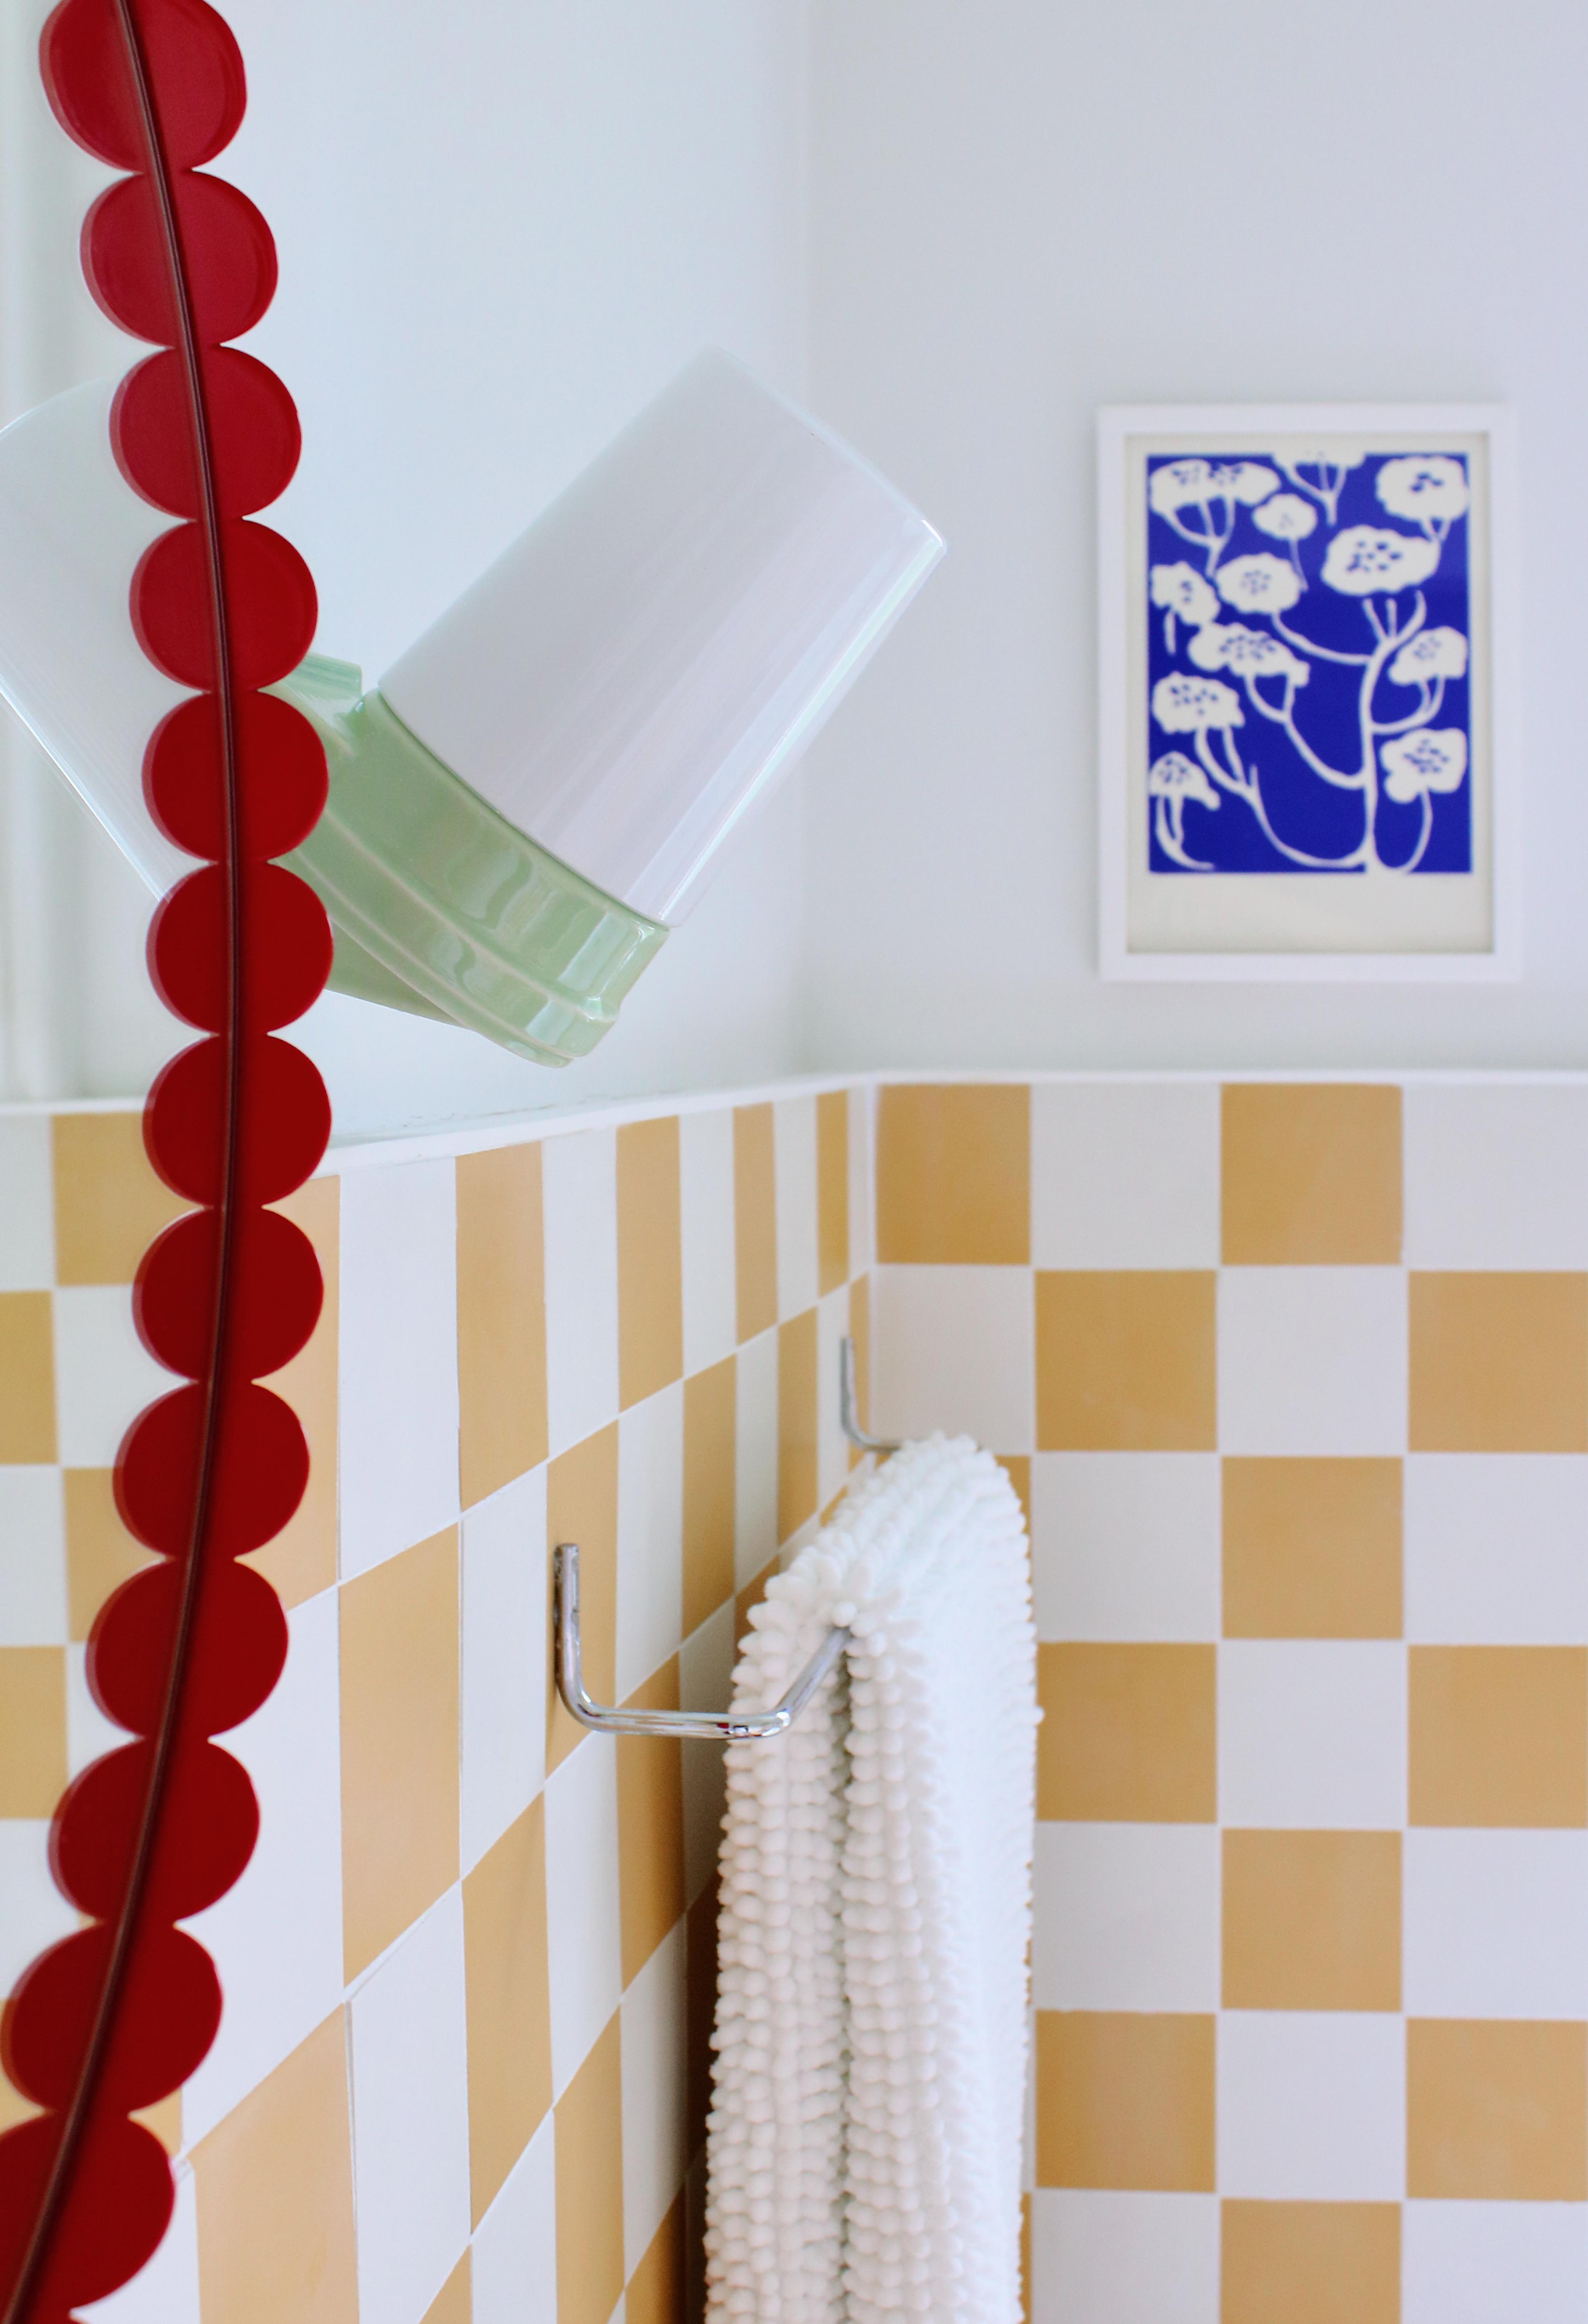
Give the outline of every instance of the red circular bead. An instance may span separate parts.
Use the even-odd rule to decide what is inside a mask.
[[[245,109],[245,84],[242,56],[227,24],[202,0],[134,0],[134,10],[162,149],[171,169],[194,167],[219,153],[235,134]],[[122,169],[143,170],[149,161],[137,88],[115,0],[62,0],[44,25],[40,46],[41,70],[51,108],[69,136],[100,159]]]
[[[288,1650],[288,1628],[274,1590],[254,1568],[227,1560],[211,1561],[203,1575],[189,1640],[180,1717],[184,1733],[208,1736],[226,1731],[253,1714],[269,1696],[280,1675]],[[134,1576],[101,1608],[90,1637],[87,1671],[96,1699],[109,1717],[135,1734],[152,1736],[162,1722],[185,1575],[176,1560],[166,1560]]]
[[[312,642],[319,611],[312,576],[298,551],[282,536],[258,523],[230,518],[220,525],[220,556],[233,687],[262,687],[286,677],[304,657]],[[160,536],[143,553],[134,574],[130,595],[133,625],[143,651],[165,674],[184,684],[209,689],[218,686],[213,579],[204,530],[192,523],[180,525]]]
[[[91,2111],[27,2313],[28,2324],[66,2324],[72,2306],[104,2297],[138,2271],[161,2243],[173,2207],[174,2187],[168,2158],[159,2141],[145,2126],[101,2107]],[[66,2117],[51,2111],[14,2126],[0,2138],[0,2297],[8,2292],[20,2269],[52,2167]]]
[[[199,366],[213,486],[220,514],[241,518],[268,505],[284,491],[297,466],[301,441],[297,412],[291,395],[275,374],[253,356],[230,346],[208,346],[199,349]],[[149,502],[178,516],[198,518],[205,506],[186,366],[180,353],[168,349],[145,359],[125,376],[113,401],[110,421],[112,449],[124,475]]]
[[[250,1204],[278,1201],[311,1176],[325,1150],[331,1127],[328,1101],[318,1070],[301,1052],[272,1038],[248,1035],[242,1044],[235,1193],[238,1200]],[[152,1087],[144,1115],[144,1143],[155,1169],[171,1189],[198,1203],[216,1203],[221,1194],[222,1127],[225,1101],[225,1044],[214,1038],[188,1048],[164,1066]]]
[[[245,333],[263,316],[274,293],[278,271],[273,239],[261,213],[241,191],[218,178],[184,172],[175,178],[171,187],[195,333],[201,344],[213,345]],[[172,278],[160,207],[151,180],[141,175],[122,180],[98,197],[85,217],[81,244],[82,265],[91,292],[110,319],[137,337],[174,348],[182,338],[177,289]]]
[[[150,1853],[143,1910],[150,1921],[175,1921],[202,1910],[226,1894],[246,1866],[257,1836],[258,1809],[252,1784],[242,1765],[216,1745],[188,1738],[174,1752]],[[57,1809],[51,1834],[51,1862],[56,1883],[69,1900],[96,1918],[112,1918],[122,1904],[143,1820],[155,1746],[140,1739],[94,1761],[69,1784]]]
[[[221,2016],[221,1991],[212,1960],[195,1938],[156,1922],[146,1925],[135,1939],[124,1972],[110,2043],[100,2070],[99,2090],[105,2104],[125,2112],[152,2104],[185,2081],[210,2048]],[[69,2104],[92,2035],[114,1945],[114,1928],[103,1921],[71,1935],[33,1960],[6,2005],[0,2041],[6,2075],[15,2089],[42,2106],[60,2107]]]
[[[217,1558],[240,1555],[263,1545],[287,1522],[300,1501],[309,1474],[309,1450],[295,1412],[270,1389],[253,1384],[234,1386],[221,1405],[212,1478],[207,1554]],[[114,1483],[117,1509],[134,1537],[166,1556],[183,1556],[189,1544],[206,1404],[200,1387],[182,1388],[146,1407],[131,1425],[118,1452]]]
[[[302,1231],[275,1210],[252,1209],[238,1212],[233,1226],[226,1322],[226,1370],[229,1379],[252,1379],[278,1370],[303,1348],[318,1322],[323,1296],[322,1277],[313,1246]],[[218,1213],[208,1207],[189,1213],[167,1227],[144,1253],[134,1286],[134,1319],[145,1345],[160,1362],[194,1380],[203,1376],[211,1351],[219,1236]]]
[[[333,945],[330,925],[319,899],[305,882],[277,864],[246,866],[242,880],[242,1010],[244,1025],[256,1033],[284,1026],[303,1014],[323,991],[331,966]],[[228,1022],[227,944],[227,878],[223,865],[195,872],[166,894],[152,920],[147,945],[148,968],[154,987],[171,1012],[206,1030],[221,1031]]]
[[[251,858],[275,857],[299,846],[312,830],[324,807],[328,782],[325,751],[311,723],[291,705],[273,695],[245,691],[235,699],[242,854]],[[180,704],[156,727],[144,757],[144,792],[153,818],[166,837],[193,854],[218,861],[225,853],[224,786],[220,711],[217,698],[206,693]]]

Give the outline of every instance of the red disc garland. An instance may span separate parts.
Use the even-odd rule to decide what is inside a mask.
[[[158,1076],[145,1110],[145,1144],[164,1182],[199,1207],[158,1237],[140,1268],[133,1307],[144,1344],[182,1381],[134,1421],[116,1462],[116,1503],[133,1535],[162,1555],[102,1607],[88,1645],[88,1681],[101,1707],[130,1737],[69,1784],[51,1828],[56,1884],[88,1923],[25,1970],[0,2018],[0,2053],[12,2083],[43,2111],[0,2136],[0,2324],[55,2324],[126,2282],[159,2246],[174,2200],[170,2166],[158,2141],[129,2116],[176,2089],[206,2054],[221,2017],[220,1987],[207,1952],[174,1923],[224,1895],[249,1861],[259,1816],[246,1771],[214,1738],[249,1716],[270,1695],[287,1654],[286,1619],[268,1582],[235,1560],[266,1543],[293,1514],[308,1478],[308,1451],[295,1414],[259,1381],[301,1349],[319,1315],[322,1285],[311,1246],[295,1226],[267,1208],[313,1173],[329,1136],[329,1105],[312,1064],[273,1034],[311,1005],[330,967],[330,928],[312,891],[271,860],[301,844],[326,798],[325,755],[312,727],[289,704],[260,691],[293,669],[314,634],[314,584],[291,544],[252,519],[291,478],[300,439],[291,397],[263,363],[223,344],[260,319],[277,281],[274,241],[254,203],[201,169],[235,134],[246,101],[243,63],[231,31],[205,0],[61,0],[42,34],[41,66],[51,107],[69,135],[124,174],[90,208],[81,242],[89,289],[112,320],[156,346],[123,381],[110,417],[113,451],[128,485],[176,520],[138,565],[128,616],[148,658],[196,693],[155,730],[144,763],[150,812],[168,838],[205,862],[170,891],[151,927],[149,969],[166,1005],[204,1036]]]

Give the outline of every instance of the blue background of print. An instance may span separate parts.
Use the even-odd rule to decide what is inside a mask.
[[[1151,688],[1165,676],[1212,677],[1231,686],[1241,699],[1245,722],[1234,733],[1242,760],[1260,772],[1263,802],[1277,835],[1308,853],[1331,858],[1349,853],[1362,835],[1362,794],[1328,786],[1305,764],[1281,727],[1254,713],[1239,679],[1228,671],[1201,672],[1186,651],[1195,630],[1177,618],[1175,652],[1167,650],[1164,612],[1148,595],[1148,763],[1173,749],[1195,759],[1194,736],[1164,733],[1150,717]],[[1319,577],[1331,540],[1349,526],[1365,525],[1422,540],[1420,530],[1386,511],[1375,492],[1378,471],[1397,454],[1371,454],[1344,478],[1334,529],[1313,500],[1317,521],[1311,537],[1296,544],[1307,588],[1283,617],[1288,629],[1325,647],[1360,653],[1374,643],[1362,600],[1326,586]],[[1304,872],[1270,845],[1248,806],[1221,791],[1217,812],[1187,800],[1183,824],[1186,852],[1221,873]],[[1308,683],[1296,691],[1294,722],[1316,754],[1333,767],[1353,771],[1362,757],[1358,719],[1359,671],[1315,659]],[[1433,835],[1415,873],[1472,872],[1470,682],[1447,678],[1434,727],[1461,729],[1468,740],[1468,771],[1457,791],[1432,795]],[[1453,521],[1435,574],[1424,584],[1427,629],[1447,624],[1470,641],[1467,516]],[[1380,856],[1391,867],[1411,855],[1422,825],[1420,804],[1399,805],[1383,797],[1381,784],[1377,828]],[[1195,546],[1148,506],[1146,591],[1152,566],[1185,563],[1201,576],[1206,561]],[[1265,534],[1254,524],[1254,509],[1238,503],[1233,531],[1220,558],[1220,570],[1240,556],[1262,553],[1289,560],[1290,544]],[[1417,689],[1391,685],[1386,674],[1376,691],[1375,714],[1384,719],[1404,715],[1417,706]],[[1149,813],[1149,870],[1196,879],[1159,847]],[[1298,492],[1270,454],[1253,451],[1209,456],[1275,467],[1283,493]],[[1220,602],[1220,618],[1269,635],[1270,622]],[[1172,452],[1147,459],[1148,476],[1177,459],[1202,456]],[[1415,590],[1401,589],[1397,606],[1403,622],[1415,605]],[[1271,680],[1263,690],[1270,701],[1280,697]]]

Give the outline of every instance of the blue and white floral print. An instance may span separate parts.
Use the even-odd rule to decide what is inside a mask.
[[[1227,459],[1151,456],[1147,464],[1149,869],[1161,874],[1473,871],[1469,669],[1468,472],[1465,456],[1325,452],[1322,448]]]

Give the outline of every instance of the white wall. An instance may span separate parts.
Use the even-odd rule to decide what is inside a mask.
[[[1588,807],[1582,697],[1587,613],[1588,149],[1580,129],[1588,16],[1574,0],[1499,9],[1481,0],[813,0],[812,401],[915,497],[947,536],[951,556],[811,761],[808,1056],[823,1065],[1568,1064],[1588,1059]],[[1525,982],[1510,989],[1104,988],[1095,977],[1093,412],[1102,401],[1471,399],[1514,401],[1522,435],[1528,807]]]
[[[239,138],[214,166],[259,201],[279,241],[282,288],[250,346],[279,370],[300,405],[306,447],[299,478],[271,516],[307,553],[321,595],[320,649],[362,663],[372,679],[703,343],[725,345],[790,392],[804,392],[805,8],[796,0],[222,0],[249,69],[250,109]],[[795,1064],[803,802],[797,780],[746,836],[699,910],[646,974],[596,1057],[562,1074],[526,1065],[470,1035],[328,995],[297,1033],[328,1074],[340,1131],[774,1074]],[[14,1094],[136,1091],[182,1036],[143,985],[141,945],[148,900],[107,844],[67,804],[71,870],[48,918],[54,960],[38,1006],[14,1009],[17,1028],[1,1068]],[[28,217],[12,229],[44,337],[88,306],[76,281],[75,239],[91,171],[61,188],[48,175],[65,143],[43,113],[30,53],[44,0],[0,0],[9,23],[8,106],[37,135],[20,169]],[[125,366],[139,350],[90,327],[11,395],[7,415],[72,376]]]

